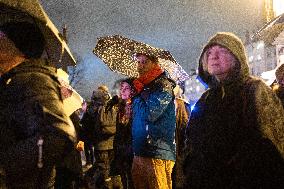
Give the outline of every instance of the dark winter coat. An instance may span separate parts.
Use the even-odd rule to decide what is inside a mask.
[[[94,131],[95,119],[96,118],[92,117],[93,111],[91,108],[92,104],[90,102],[87,106],[87,110],[84,113],[81,120],[80,119],[80,123],[82,126],[82,134],[81,132],[82,141],[89,144],[93,144],[94,140]]]
[[[0,85],[0,166],[4,169],[6,176],[6,180],[8,188],[46,188],[53,185],[54,179],[54,170],[55,164],[59,163],[73,148],[74,142],[76,141],[75,130],[70,120],[63,111],[63,103],[60,91],[60,84],[57,79],[55,69],[48,66],[46,61],[38,59],[24,62],[2,76]],[[37,143],[40,136],[43,138],[43,168],[37,168],[39,154],[39,150]]]
[[[62,161],[60,165],[61,166],[66,168],[75,173],[79,175],[81,174],[82,168],[81,156],[80,151],[76,150],[72,151],[73,152],[67,155]],[[70,118],[74,126],[77,136],[77,140],[75,145],[74,148],[77,146],[78,142],[82,140],[82,136],[81,138],[82,133],[82,129],[80,123],[80,119],[78,114],[75,110],[70,116]]]
[[[131,176],[131,171],[133,158],[132,143],[132,136],[131,131],[132,127],[131,125],[132,121],[132,117],[126,118],[125,113],[125,102],[124,100],[120,100],[118,105],[119,109],[118,117],[116,127],[116,132],[113,145],[114,145],[114,160],[112,161],[111,168],[111,175],[120,175],[123,186],[124,189],[130,189],[134,188]],[[131,107],[131,103],[129,106]]]
[[[113,144],[114,138],[116,131],[116,125],[117,111],[117,107],[113,106],[111,109],[107,109],[106,106],[102,106],[98,108],[97,121],[95,127],[95,136],[94,149],[97,150],[112,150],[113,148]]]
[[[74,149],[66,156],[61,161],[56,167],[56,169],[55,188],[72,188],[73,183],[77,186],[79,183],[81,178],[83,177],[82,164],[80,151]],[[77,136],[77,142],[79,142],[81,134],[81,129],[80,120],[77,110],[70,115],[70,118],[75,128],[75,129]]]
[[[132,148],[132,135],[131,131],[132,127],[131,125],[132,121],[132,118],[128,118],[130,119],[126,122],[119,121],[120,117],[120,115],[118,112],[118,117],[116,125],[116,133],[114,139],[114,147],[117,157],[118,155],[121,159],[125,159],[127,161],[131,159],[132,159],[132,153],[133,155]],[[122,100],[118,106],[120,107],[121,105],[121,108],[119,108],[119,111],[123,111],[122,108],[124,108],[125,104]]]
[[[181,156],[183,152],[184,147],[185,135],[185,130],[189,120],[190,112],[190,111],[187,106],[187,102],[180,98],[176,98],[175,100],[176,108],[176,131],[175,136],[176,146],[177,156]]]
[[[116,130],[116,125],[117,113],[118,109],[117,106],[109,106],[108,102],[112,102],[102,98],[102,96],[105,94],[99,91],[95,91],[97,92],[94,92],[95,96],[93,96],[93,102],[88,106],[87,111],[84,115],[81,121],[85,135],[87,139],[88,140],[92,141],[95,150],[109,150],[113,149],[113,143],[114,137]]]
[[[191,116],[189,124],[186,131],[186,137],[187,157],[185,161],[184,169],[186,176],[186,188],[196,189],[217,188],[282,188],[284,184],[284,112],[281,103],[272,90],[259,79],[249,76],[249,70],[245,53],[244,47],[239,39],[232,34],[224,33],[219,33],[211,39],[202,52],[199,64],[199,76],[209,85],[209,89],[205,92],[196,104]],[[231,51],[240,63],[225,82],[219,83],[205,71],[202,66],[207,48],[215,44],[225,47]]]
[[[114,145],[114,150],[115,154],[114,161],[112,167],[113,167],[112,174],[114,175],[118,175],[122,172],[126,172],[127,168],[131,168],[133,157],[132,144],[131,146],[132,141],[131,140],[131,124],[130,122],[126,123],[128,124],[118,123],[113,145]]]
[[[169,80],[164,72],[148,85],[144,86],[144,90],[133,99],[133,117],[132,126],[133,148],[134,154],[138,156],[175,161],[176,146],[174,142],[175,134],[175,128],[176,122],[173,89],[175,85],[170,79]]]
[[[176,150],[176,161],[173,170],[172,178],[173,182],[173,188],[179,188],[183,187],[184,179],[183,170],[182,165],[184,156],[183,152],[185,143],[185,130],[189,120],[190,110],[187,106],[188,103],[184,101],[184,100],[180,98],[176,98],[175,100],[176,110],[176,130],[175,134]]]

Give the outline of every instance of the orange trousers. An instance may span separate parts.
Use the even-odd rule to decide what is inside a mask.
[[[134,156],[132,167],[132,177],[135,188],[136,189],[172,189],[172,181],[171,177],[172,171],[174,165],[174,161],[168,160],[157,159],[151,158],[147,158],[138,156]]]

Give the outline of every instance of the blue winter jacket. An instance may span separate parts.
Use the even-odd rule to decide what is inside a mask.
[[[133,102],[133,119],[132,126],[133,148],[134,154],[138,156],[154,158],[158,159],[171,160],[175,161],[175,154],[176,150],[175,141],[175,127],[176,123],[175,112],[173,89],[175,85],[173,81],[167,78],[166,74],[164,72],[148,85],[144,87],[144,89],[141,93],[134,97]]]

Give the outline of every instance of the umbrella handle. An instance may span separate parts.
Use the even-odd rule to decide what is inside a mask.
[[[43,166],[43,148],[42,150],[43,143],[44,141],[42,137],[39,137],[38,142],[37,140],[37,145],[39,149],[38,150],[38,163],[37,164],[38,168],[42,168]]]

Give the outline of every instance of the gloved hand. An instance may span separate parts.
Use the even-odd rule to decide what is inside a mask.
[[[83,151],[84,149],[84,142],[83,141],[79,141],[77,144],[76,149],[79,151]]]

